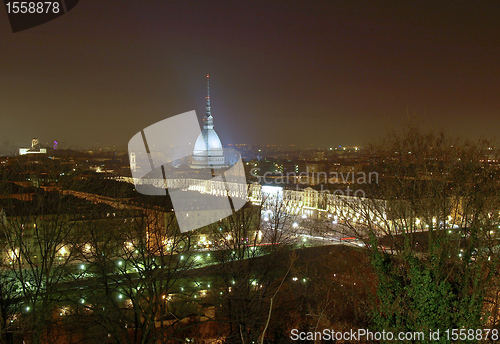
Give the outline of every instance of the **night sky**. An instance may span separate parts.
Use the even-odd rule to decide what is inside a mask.
[[[425,126],[446,127],[452,133],[473,138],[483,137],[496,138],[500,127],[500,1],[494,1],[283,1],[256,1],[82,0],[74,9],[56,20],[28,30],[12,34],[3,5],[0,10],[0,143],[27,144],[35,136],[44,144],[56,140],[67,146],[110,146],[125,147],[132,136],[143,128],[168,117],[195,109],[200,119],[204,116],[205,75],[210,72],[212,108],[216,129],[223,143],[289,144],[326,146],[361,145],[381,135],[387,127],[399,126],[409,118],[421,120]]]

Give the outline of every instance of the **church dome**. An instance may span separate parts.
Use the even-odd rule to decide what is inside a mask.
[[[218,155],[222,156],[223,154],[222,144],[219,137],[215,131],[213,127],[213,118],[210,114],[210,116],[203,119],[204,126],[202,131],[197,139],[194,147],[193,154],[198,156],[201,155]]]
[[[225,167],[225,160],[224,153],[221,141],[214,129],[213,118],[211,114],[211,110],[209,88],[209,77],[207,74],[207,95],[206,99],[207,103],[206,110],[206,114],[203,120],[203,128],[195,143],[193,151],[191,168],[221,168]]]

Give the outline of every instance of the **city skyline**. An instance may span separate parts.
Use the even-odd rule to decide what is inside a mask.
[[[500,6],[492,1],[479,4],[433,3],[404,4],[399,2],[360,3],[324,2],[276,2],[263,4],[222,2],[213,3],[193,2],[188,4],[181,2],[83,1],[66,15],[38,27],[13,34],[5,21],[0,21],[0,69],[3,81],[0,90],[2,117],[0,144],[26,145],[35,136],[42,142],[58,141],[62,146],[125,146],[134,133],[160,120],[195,109],[200,120],[204,114],[206,72],[210,72],[213,114],[224,145],[237,143],[322,146],[361,145],[382,135],[385,128],[400,125],[409,118],[420,120],[425,126],[444,127],[450,132],[475,139],[483,136],[494,139],[500,122],[500,102],[496,93],[500,71],[497,60],[500,55],[500,31],[495,21],[500,13]]]

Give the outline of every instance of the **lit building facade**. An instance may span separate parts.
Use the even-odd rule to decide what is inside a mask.
[[[34,154],[46,154],[47,152],[48,151],[44,148],[41,148],[39,142],[37,138],[33,138],[32,141],[31,148],[19,148],[19,155]]]

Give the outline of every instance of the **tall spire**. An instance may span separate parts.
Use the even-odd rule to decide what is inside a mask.
[[[206,105],[206,117],[210,117],[211,115],[211,105],[210,100],[209,83],[209,74],[207,74],[207,88]]]

